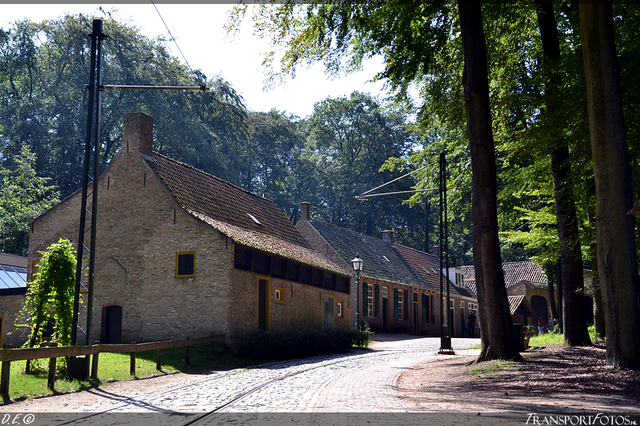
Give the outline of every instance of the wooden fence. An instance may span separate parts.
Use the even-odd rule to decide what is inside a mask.
[[[9,391],[10,371],[10,365],[12,361],[39,359],[49,359],[48,388],[54,389],[56,374],[56,359],[62,357],[92,356],[90,378],[97,380],[99,353],[130,353],[130,374],[135,374],[137,352],[157,350],[157,370],[161,370],[163,349],[182,347],[186,348],[185,363],[190,364],[190,346],[205,343],[211,343],[224,340],[225,335],[213,335],[213,336],[194,339],[187,338],[186,340],[123,344],[100,344],[88,346],[74,346],[52,347],[10,349],[0,350],[0,360],[2,364],[0,380],[0,395],[8,395]]]

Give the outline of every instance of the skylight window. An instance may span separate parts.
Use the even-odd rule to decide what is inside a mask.
[[[391,262],[390,261],[384,254],[383,257],[387,262]]]
[[[247,214],[256,224],[261,225],[261,223],[256,217],[249,213],[247,213]]]

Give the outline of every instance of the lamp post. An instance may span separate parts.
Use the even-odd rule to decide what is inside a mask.
[[[360,273],[363,268],[363,260],[359,258],[359,254],[356,254],[356,257],[352,261],[352,266],[356,273],[356,302],[357,300],[356,307],[356,328],[360,325],[359,317],[360,306],[359,295],[360,297],[359,289]]]

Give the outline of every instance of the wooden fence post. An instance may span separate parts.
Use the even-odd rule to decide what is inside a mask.
[[[130,373],[131,375],[135,375],[136,371],[136,352],[131,352],[130,355]]]
[[[47,384],[48,388],[53,391],[55,390],[56,372],[56,364],[57,358],[51,358],[50,357],[49,362],[48,382]]]
[[[186,347],[185,360],[186,364],[189,365],[190,365],[190,348],[189,342]],[[188,337],[187,335],[187,341],[191,340],[190,339],[189,335]]]
[[[159,371],[161,371],[162,361],[163,350],[162,349],[158,349],[157,352],[157,360],[156,369]]]
[[[93,380],[97,379],[98,368],[99,356],[99,352],[95,352],[92,357],[91,372],[90,378]]]
[[[9,392],[10,369],[10,361],[2,361],[2,367],[0,379],[0,395],[4,395],[8,396]]]

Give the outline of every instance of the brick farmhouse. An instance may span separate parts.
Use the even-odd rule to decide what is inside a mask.
[[[338,305],[349,307],[352,271],[330,261],[313,249],[272,201],[241,189],[216,177],[152,151],[153,131],[152,118],[142,113],[131,113],[124,116],[122,147],[99,178],[93,313],[92,342],[147,341],[204,337],[213,334],[224,334],[231,346],[247,332],[255,330],[291,330],[305,328],[350,328],[349,315],[338,315]],[[81,194],[79,190],[31,222],[29,266],[38,261],[39,253],[61,237],[76,242],[79,223]],[[80,312],[80,325],[86,320],[86,309]],[[79,331],[78,342],[86,339]]]

